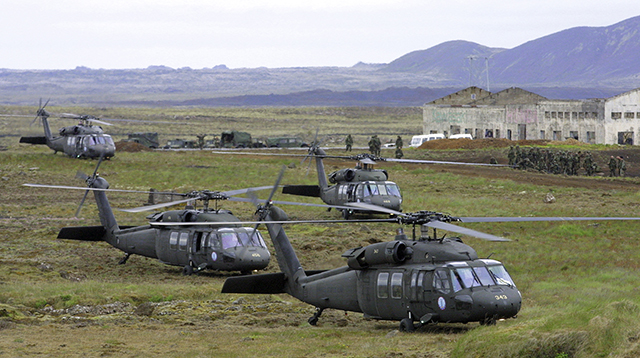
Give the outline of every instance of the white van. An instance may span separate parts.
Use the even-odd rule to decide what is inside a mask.
[[[472,139],[474,138],[470,135],[472,134],[454,134],[449,137],[449,139]]]
[[[414,148],[418,147],[423,143],[428,141],[440,139],[444,139],[445,138],[443,134],[427,134],[425,135],[417,135],[413,136],[410,143],[410,147]]]

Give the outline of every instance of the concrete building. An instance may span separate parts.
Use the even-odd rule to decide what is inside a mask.
[[[505,138],[513,140],[534,139],[564,140],[570,138],[593,144],[640,144],[640,88],[606,99],[570,100],[550,100],[531,92],[518,88],[511,88],[495,93],[489,92],[476,87],[471,87],[425,104],[423,110],[423,134],[442,133],[446,136],[463,133],[471,134],[475,138]]]

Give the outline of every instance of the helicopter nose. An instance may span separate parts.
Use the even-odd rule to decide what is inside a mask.
[[[495,319],[510,318],[516,316],[521,307],[521,294],[516,288],[499,286],[500,287],[490,287],[484,290],[478,291],[473,293],[474,302],[479,306],[480,310],[485,312],[485,317],[491,317]]]
[[[268,250],[262,248],[254,247],[249,247],[244,250],[240,255],[236,255],[236,259],[240,262],[253,270],[263,269],[269,264],[270,258],[270,254]]]
[[[372,197],[371,204],[398,211],[402,210],[401,209],[401,199],[394,196],[381,195]]]

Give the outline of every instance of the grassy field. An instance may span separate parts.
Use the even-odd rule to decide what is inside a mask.
[[[95,204],[88,199],[78,220],[73,218],[83,192],[26,188],[23,183],[82,185],[74,176],[77,170],[90,174],[97,161],[70,159],[42,147],[17,145],[10,139],[7,151],[0,151],[0,357],[41,356],[69,357],[114,356],[141,357],[153,354],[168,357],[236,356],[300,357],[634,357],[640,355],[640,286],[638,241],[640,223],[622,222],[469,224],[471,228],[510,238],[512,242],[498,243],[465,238],[481,255],[503,261],[523,295],[523,307],[517,319],[502,321],[495,326],[438,324],[426,327],[411,335],[397,332],[397,322],[366,321],[360,314],[326,310],[316,328],[306,322],[315,309],[285,295],[224,295],[219,292],[226,277],[235,273],[208,272],[187,277],[181,275],[181,269],[140,257],[132,257],[125,266],[116,264],[123,254],[104,243],[74,242],[55,239],[60,227],[99,224]],[[638,178],[624,178],[614,190],[608,178],[587,178],[594,184],[588,187],[527,182],[519,171],[498,168],[492,177],[461,175],[440,166],[381,164],[404,191],[404,211],[433,210],[460,216],[638,216]],[[217,155],[204,150],[179,152],[121,152],[101,166],[100,174],[110,182],[111,188],[174,190],[181,192],[200,189],[223,190],[272,184],[282,165],[289,166],[282,181],[286,184],[314,184],[314,168],[309,174],[299,158]],[[306,269],[324,269],[342,266],[346,262],[339,256],[347,249],[393,238],[397,224],[347,224],[295,225],[285,228]],[[292,219],[337,218],[339,214],[318,208],[284,207]],[[143,195],[109,193],[111,204],[118,208],[140,206],[148,199]],[[145,214],[115,213],[120,225],[145,225]],[[353,111],[353,133],[364,133],[371,113]],[[249,204],[227,202],[222,205],[247,220],[254,211]],[[465,151],[432,151],[431,157],[461,158],[482,155]],[[328,163],[329,170],[351,166],[350,162],[336,160]],[[557,202],[546,205],[543,198],[551,191]],[[407,157],[424,155],[416,150],[406,150]],[[334,116],[325,118],[327,128],[331,128]],[[274,261],[265,271],[278,271]],[[277,199],[292,200],[290,196],[278,194]],[[394,126],[389,133],[402,133]],[[275,113],[277,109],[255,111]]]

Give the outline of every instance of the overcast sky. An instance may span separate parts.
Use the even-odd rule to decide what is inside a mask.
[[[584,26],[597,27],[608,26],[640,14],[640,1],[620,0],[445,0],[134,0],[6,0],[0,8],[0,68],[23,69],[71,69],[82,66],[98,69],[144,68],[153,65],[164,65],[174,68],[189,67],[197,69],[224,64],[230,68],[332,66],[351,66],[361,61],[368,63],[387,63],[411,51],[426,49],[449,40],[467,40],[491,47],[512,48],[531,40],[573,27]]]

